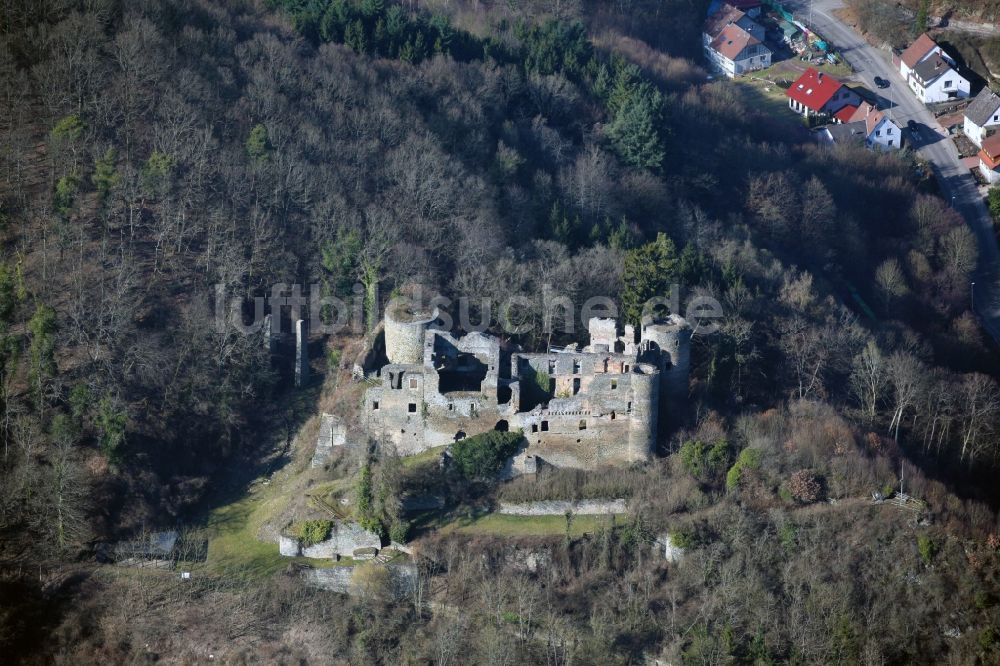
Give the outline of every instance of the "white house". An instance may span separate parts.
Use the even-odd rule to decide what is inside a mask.
[[[993,92],[988,88],[984,88],[969,105],[965,110],[964,119],[964,133],[976,146],[981,148],[983,141],[991,131],[987,128],[1000,126],[1000,96]]]
[[[703,43],[706,57],[715,70],[731,78],[747,72],[767,68],[771,63],[771,50],[763,44],[765,31],[763,27],[751,20],[746,14],[726,3],[714,14],[707,19],[703,29]]]
[[[810,66],[787,90],[786,95],[789,99],[789,107],[804,116],[830,115],[831,117],[846,106],[860,106],[861,100],[859,95],[834,77],[818,71]]]
[[[1000,183],[1000,134],[994,134],[984,139],[982,147],[978,154],[980,171],[989,184],[995,184]]]
[[[885,113],[864,101],[847,119],[838,124],[829,125],[818,130],[819,139],[826,143],[862,143],[872,150],[898,150],[902,145],[902,129]]]
[[[927,104],[968,97],[970,93],[970,82],[958,72],[956,62],[926,34],[922,35],[901,54],[899,60],[900,73],[919,100]]]
[[[902,129],[885,113],[877,109],[867,102],[863,102],[851,119],[852,122],[865,122],[865,142],[868,147],[879,150],[898,150],[902,145]]]
[[[730,25],[737,25],[763,43],[765,36],[765,29],[744,12],[729,3],[723,3],[718,10],[710,15],[704,23],[702,36],[704,45],[709,45],[722,31],[726,27]]]

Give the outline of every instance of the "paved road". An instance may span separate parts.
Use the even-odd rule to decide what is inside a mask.
[[[996,341],[1000,343],[1000,252],[989,214],[973,177],[961,164],[957,149],[932,114],[908,89],[898,70],[891,65],[891,54],[870,45],[851,28],[836,17],[832,11],[843,6],[841,0],[813,0],[811,10],[809,0],[797,0],[786,3],[794,9],[797,17],[807,22],[811,16],[812,27],[842,53],[868,87],[882,95],[892,106],[892,116],[898,125],[905,127],[909,120],[915,120],[919,125],[917,136],[911,138],[911,145],[931,164],[945,197],[963,216],[976,236],[979,247],[979,264],[969,292],[982,323]],[[877,75],[891,82],[888,89],[878,91],[873,80]]]

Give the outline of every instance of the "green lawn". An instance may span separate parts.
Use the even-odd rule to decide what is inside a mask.
[[[263,577],[282,571],[291,563],[305,563],[318,568],[349,565],[353,563],[348,557],[337,562],[304,558],[291,558],[280,555],[277,543],[259,541],[257,535],[263,523],[287,505],[289,498],[283,495],[278,484],[267,486],[257,486],[254,492],[250,492],[234,502],[219,507],[210,513],[205,530],[205,535],[208,539],[208,552],[206,561],[203,566],[217,572],[227,572],[238,571],[248,576]]]
[[[415,455],[401,457],[400,460],[403,467],[408,469],[432,462],[436,462],[440,455],[448,448],[446,444],[442,446],[434,447]]]

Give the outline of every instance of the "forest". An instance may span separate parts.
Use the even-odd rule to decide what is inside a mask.
[[[971,312],[969,281],[977,261],[976,241],[916,155],[817,145],[795,118],[770,116],[743,85],[707,79],[700,57],[705,0],[395,2],[388,0],[0,0],[0,633],[0,651],[17,663],[194,661],[308,663],[628,664],[659,657],[666,663],[996,663],[1000,658],[1000,500],[994,480],[1000,461],[1000,391],[997,349]],[[151,529],[196,523],[226,495],[241,491],[279,440],[286,449],[317,397],[293,388],[287,354],[274,363],[260,337],[214,325],[216,288],[251,303],[278,283],[311,285],[341,296],[361,284],[367,329],[378,320],[380,298],[417,283],[450,297],[495,304],[517,294],[534,304],[548,284],[576,302],[609,295],[634,322],[637,305],[679,283],[684,296],[710,296],[723,305],[719,332],[694,338],[692,381],[685,409],[670,416],[652,463],[604,475],[559,473],[532,483],[453,485],[446,491],[462,506],[497,500],[617,494],[631,498],[631,515],[549,537],[453,534],[413,525],[408,533],[422,548],[420,594],[403,601],[372,593],[349,598],[303,587],[294,576],[224,569],[186,584],[95,564],[95,545]],[[371,520],[394,525],[404,470],[392,452],[378,451],[335,468],[345,479],[363,471],[380,500]],[[312,340],[325,386],[351,374],[346,353],[365,330]],[[898,489],[903,468],[907,493],[927,503],[920,516],[870,503],[871,494]],[[537,350],[549,342],[541,307],[518,313],[535,327],[504,341]],[[690,555],[677,564],[652,555],[649,544],[666,529]],[[545,549],[551,566],[532,572],[510,554],[521,549]]]

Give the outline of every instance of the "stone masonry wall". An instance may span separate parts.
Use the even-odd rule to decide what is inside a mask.
[[[574,515],[596,515],[623,514],[627,512],[627,501],[623,499],[598,499],[596,500],[581,500],[575,501],[555,500],[520,503],[513,503],[501,502],[499,513],[507,515],[529,516],[562,515],[571,510]]]
[[[285,556],[300,556],[316,559],[332,559],[338,556],[351,556],[355,550],[362,548],[381,548],[381,538],[376,534],[366,530],[356,523],[341,522],[337,521],[333,525],[330,538],[322,542],[306,547],[302,546],[297,538],[283,535],[279,537],[279,552]]]

